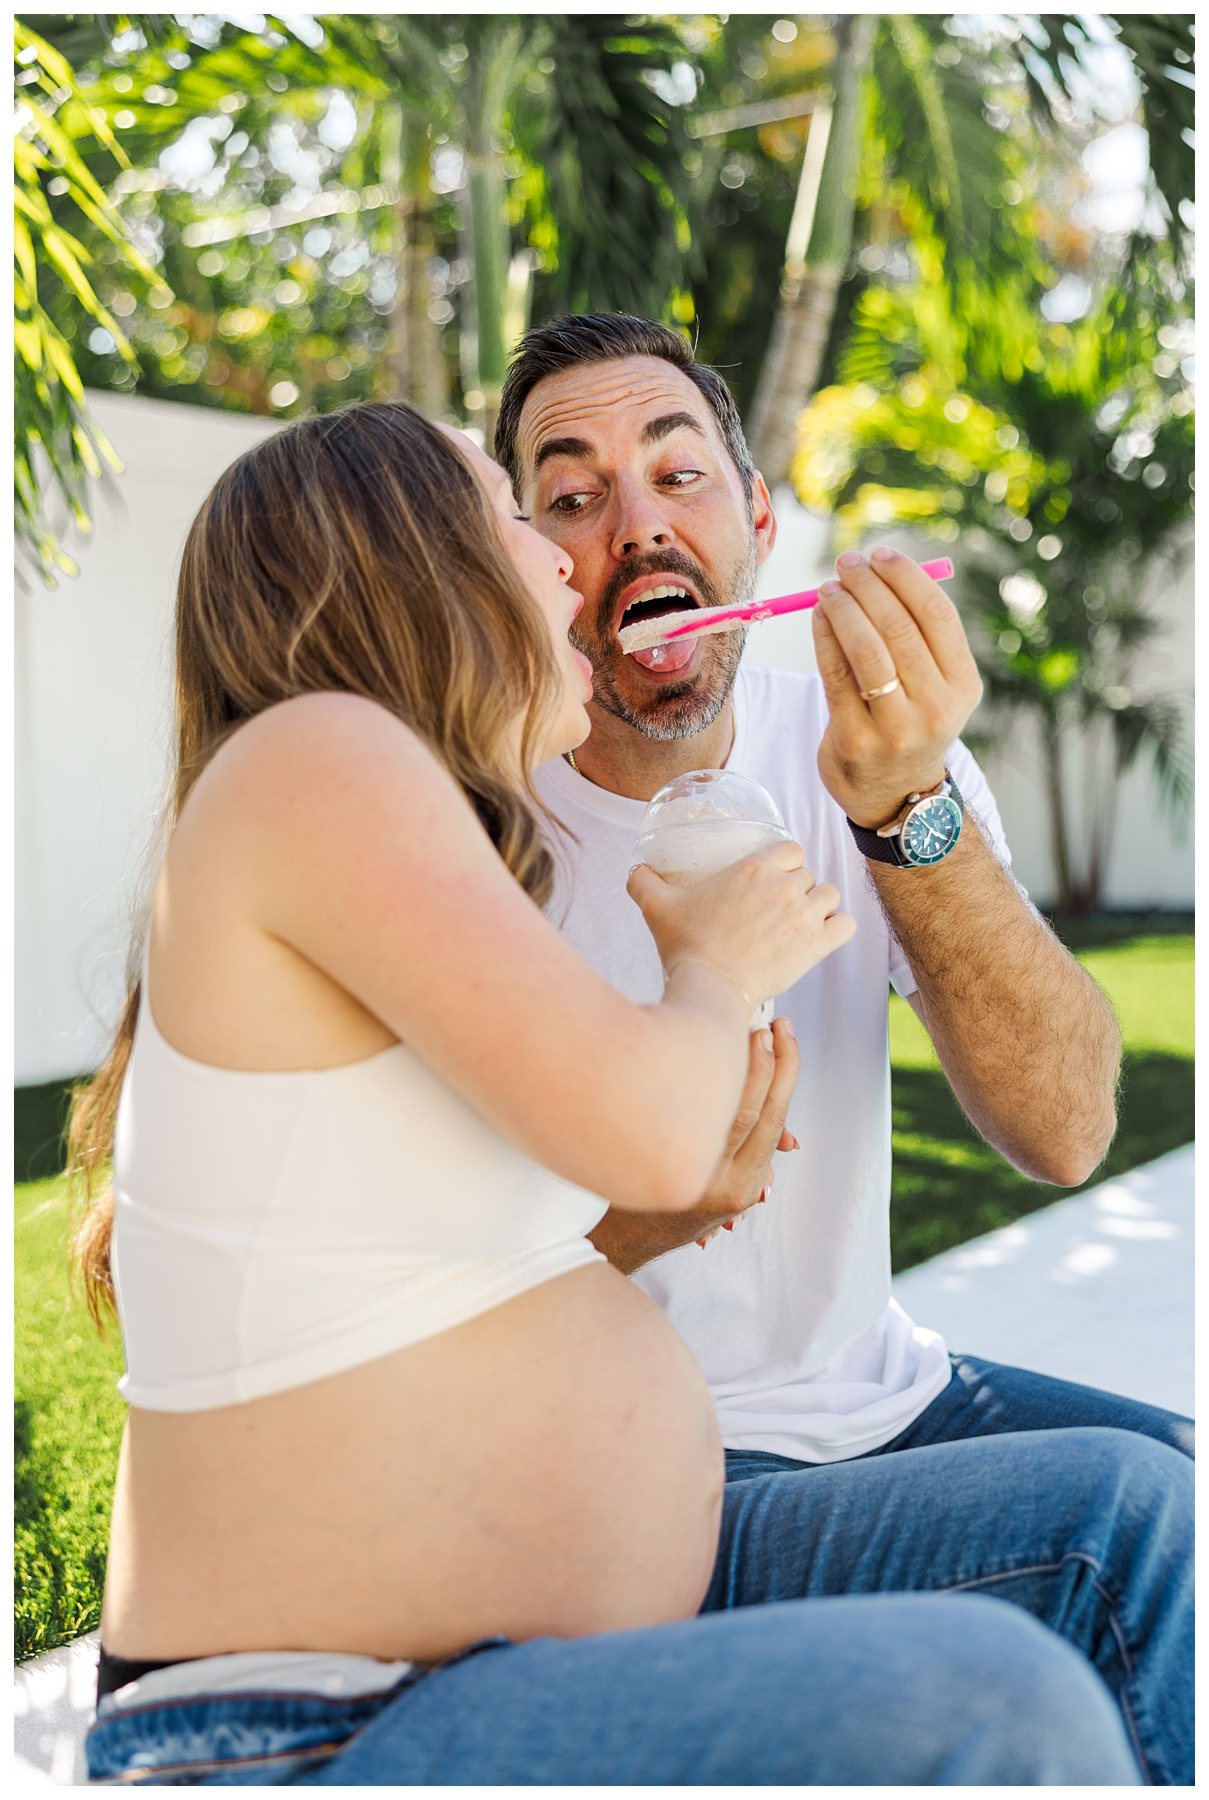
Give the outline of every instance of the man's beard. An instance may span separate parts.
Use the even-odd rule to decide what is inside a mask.
[[[594,666],[594,700],[602,709],[653,741],[671,742],[698,735],[716,722],[730,698],[746,639],[746,629],[707,635],[701,639],[696,671],[685,682],[667,685],[652,693],[640,711],[622,696],[613,675],[613,661],[623,657],[612,625],[621,591],[643,575],[680,577],[691,584],[704,607],[746,604],[754,592],[757,565],[754,538],[744,563],[728,584],[730,593],[721,593],[699,565],[678,550],[655,551],[629,558],[612,576],[596,608],[596,637],[588,636],[577,619],[568,632],[572,645],[588,657]],[[686,621],[693,615],[687,609],[675,616]]]

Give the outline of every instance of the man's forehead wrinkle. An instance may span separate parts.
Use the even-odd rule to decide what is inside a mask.
[[[645,408],[657,404],[668,409],[664,417],[676,417],[678,424],[690,425],[708,438],[707,428],[693,416],[692,404],[705,405],[692,383],[679,384],[674,378],[680,373],[669,366],[665,375],[662,370],[625,371],[619,381],[616,364],[584,365],[575,370],[576,386],[571,388],[563,371],[538,383],[524,402],[518,435],[522,458],[536,474],[536,460],[545,439],[583,437],[596,419],[615,421],[619,407]]]

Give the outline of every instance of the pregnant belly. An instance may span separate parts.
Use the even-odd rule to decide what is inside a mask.
[[[285,1395],[201,1415],[133,1413],[118,1482],[102,1636],[111,1652],[140,1657],[196,1656],[253,1648],[320,1648],[435,1661],[481,1636],[581,1635],[691,1616],[704,1596],[715,1554],[724,1475],[720,1440],[709,1390],[682,1341],[656,1306],[609,1267],[595,1264],[560,1277],[427,1342]]]

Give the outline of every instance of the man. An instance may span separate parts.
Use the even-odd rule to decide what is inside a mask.
[[[570,832],[555,918],[586,958],[634,1000],[655,1000],[663,989],[656,952],[624,890],[645,801],[678,772],[725,765],[769,788],[816,876],[837,884],[857,935],[778,1002],[786,1021],[753,1038],[749,1082],[726,1156],[696,1213],[653,1219],[610,1213],[593,1235],[600,1248],[668,1312],[702,1365],[716,1398],[732,1485],[711,1606],[801,1594],[969,1584],[994,1592],[1005,1562],[1043,1556],[1072,1573],[1048,1526],[1039,1545],[999,1496],[1079,1487],[1087,1456],[1053,1428],[1093,1428],[1120,1461],[1119,1480],[1153,1485],[1177,1544],[1169,1494],[1187,1481],[1191,1423],[1132,1401],[949,1353],[937,1334],[915,1326],[890,1298],[888,984],[909,997],[960,1101],[979,1131],[1028,1176],[1065,1186],[1083,1181],[1111,1142],[1119,1039],[1109,1006],[1014,882],[993,797],[959,736],[982,690],[959,617],[944,591],[894,551],[843,555],[812,616],[818,677],[739,668],[744,634],[706,636],[672,658],[625,657],[616,636],[624,620],[748,599],[777,529],[765,483],[752,466],[729,391],[670,328],[616,314],[555,319],[529,333],[507,377],[495,443],[525,512],[569,553],[585,604],[571,635],[596,670],[591,736],[577,753],[541,771],[542,797]],[[1164,1744],[1134,1742],[1151,1779],[1179,1781],[1178,1714],[1188,1677],[1167,1692]],[[911,867],[910,809],[933,831],[934,862]],[[1115,1626],[1105,1615],[1083,1646],[1107,1675]],[[1064,1613],[1058,1576],[1045,1598],[1008,1593],[1051,1621]],[[958,1531],[953,1495],[981,1496]],[[941,1504],[951,1528],[923,1550]],[[750,1511],[765,1521],[757,1555]]]

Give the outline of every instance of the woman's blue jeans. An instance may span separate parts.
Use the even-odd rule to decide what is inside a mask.
[[[778,1458],[732,1456],[716,1572],[701,1615],[683,1623],[570,1640],[490,1641],[371,1700],[334,1702],[303,1695],[204,1696],[106,1715],[89,1735],[90,1776],[192,1784],[393,1785],[1078,1785],[1192,1782],[1191,1472],[1187,1456],[1142,1431],[1079,1424],[1058,1429],[995,1430],[832,1465],[791,1465]]]

